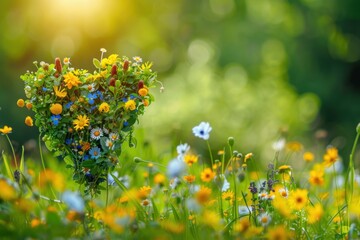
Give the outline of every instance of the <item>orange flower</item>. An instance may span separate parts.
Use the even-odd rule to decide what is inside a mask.
[[[28,126],[33,126],[33,119],[29,116],[28,115],[25,119],[25,124]]]
[[[138,93],[139,95],[144,97],[145,96],[148,94],[148,89],[145,87],[144,87],[140,89],[139,88]]]
[[[198,161],[198,156],[191,154],[186,154],[184,158],[185,163],[186,163],[190,166]]]
[[[188,175],[183,177],[184,181],[186,181],[188,183],[193,183],[195,180],[195,176],[193,175]]]
[[[64,75],[64,82],[65,82],[68,89],[72,89],[72,87],[77,87],[81,82],[77,76],[76,76],[71,72],[70,72]]]
[[[328,167],[334,164],[339,158],[338,154],[338,150],[334,147],[331,147],[327,148],[326,152],[323,157],[324,163],[326,167]]]
[[[210,188],[202,186],[198,192],[197,192],[195,196],[198,203],[203,204],[205,204],[210,200],[212,191]]]
[[[203,170],[201,174],[201,180],[205,182],[209,182],[215,177],[215,173],[209,168],[207,168]]]
[[[25,103],[23,99],[18,99],[17,102],[17,106],[22,108],[23,107],[25,106]]]
[[[62,105],[58,103],[54,103],[56,104],[52,104],[50,108],[51,113],[55,115],[58,115],[62,113]]]

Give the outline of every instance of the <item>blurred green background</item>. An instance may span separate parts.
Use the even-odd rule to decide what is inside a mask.
[[[207,146],[192,136],[191,128],[203,121],[209,121],[213,128],[210,140],[214,149],[221,149],[228,136],[233,136],[240,151],[253,151],[264,157],[272,155],[271,143],[286,131],[289,140],[298,140],[306,143],[306,139],[312,139],[316,130],[323,129],[327,131],[327,143],[336,144],[347,158],[355,133],[355,128],[360,119],[360,2],[355,0],[340,1],[302,0],[190,0],[154,1],[138,0],[6,0],[1,2],[0,15],[1,38],[0,43],[0,126],[11,125],[15,131],[11,136],[20,146],[38,137],[37,129],[24,126],[24,118],[32,112],[16,107],[16,99],[24,98],[23,83],[18,77],[27,70],[34,70],[33,60],[51,62],[56,57],[70,57],[73,67],[93,69],[92,58],[100,56],[100,47],[108,50],[107,54],[115,53],[128,56],[140,56],[146,61],[152,61],[160,79],[165,84],[165,92],[160,94],[156,88],[156,101],[142,118],[139,127],[145,128],[145,135],[149,142],[160,151],[167,151],[170,143],[188,142],[201,148]]]

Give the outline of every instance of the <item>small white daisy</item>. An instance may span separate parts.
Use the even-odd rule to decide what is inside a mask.
[[[112,139],[110,140],[115,141],[119,139],[119,134],[117,133],[110,133],[109,135],[109,139]]]
[[[91,130],[91,138],[97,140],[99,140],[101,136],[102,137],[103,136],[103,132],[101,128],[95,128]]]
[[[135,56],[134,58],[133,56],[133,60],[137,62],[137,63],[141,63],[142,62],[142,58],[138,56]]]
[[[265,212],[263,213],[258,216],[258,220],[260,224],[264,227],[268,225],[271,221],[271,216],[267,213]]]
[[[289,191],[285,188],[280,188],[278,191],[280,195],[281,196],[285,198],[287,198],[289,195]]]
[[[114,145],[113,141],[109,140],[111,139],[106,139],[105,144],[110,150],[113,150],[114,149]]]

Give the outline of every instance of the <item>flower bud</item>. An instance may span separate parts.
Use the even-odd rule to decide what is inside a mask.
[[[113,76],[117,75],[117,66],[114,64],[111,69],[111,75]]]
[[[59,74],[60,73],[62,72],[62,66],[60,58],[56,58],[55,61],[55,68]]]
[[[135,163],[139,163],[142,162],[142,159],[138,157],[134,157],[134,161]]]
[[[138,83],[138,90],[144,87],[144,81],[142,80],[141,79]]]
[[[115,85],[116,79],[115,78],[111,78],[109,82],[109,85],[114,87]]]
[[[228,140],[229,147],[230,145],[232,147],[234,144],[234,138],[233,137],[229,137]]]
[[[360,134],[360,123],[359,123],[356,128],[357,133]]]
[[[123,64],[123,71],[126,72],[128,70],[129,66],[129,61],[125,60]]]

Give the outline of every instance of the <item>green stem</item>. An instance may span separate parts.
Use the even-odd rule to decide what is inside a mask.
[[[11,148],[15,163],[16,169],[18,169],[18,166],[16,157],[14,149],[10,139],[8,135],[9,134],[5,134],[6,137],[8,141]]]
[[[106,170],[108,170],[107,173],[107,179],[106,184],[107,182],[106,191],[106,206],[105,204],[106,208],[108,205],[109,191],[109,176],[108,178],[109,174],[109,168]]]
[[[206,140],[209,152],[211,161],[211,170],[212,168],[214,163],[213,158],[212,152],[211,149],[210,144],[208,140]]]

